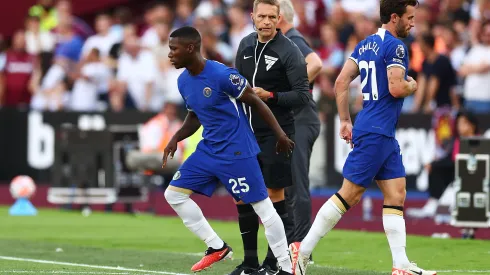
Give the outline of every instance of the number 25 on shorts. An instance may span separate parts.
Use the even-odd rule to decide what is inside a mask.
[[[249,186],[246,182],[246,178],[245,177],[241,177],[236,179],[230,178],[229,180],[229,184],[233,184],[232,188],[231,188],[233,193],[236,194],[242,193],[246,193],[250,190]]]

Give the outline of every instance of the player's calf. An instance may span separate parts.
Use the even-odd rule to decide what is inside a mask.
[[[182,220],[185,226],[192,232],[205,242],[208,247],[203,258],[190,269],[195,272],[203,270],[210,267],[215,263],[224,259],[232,256],[232,250],[215,232],[205,218],[201,210],[195,202],[190,198],[190,194],[186,193],[185,189],[181,189],[170,186],[165,192],[165,198],[170,205]]]
[[[255,211],[261,220],[265,228],[265,234],[268,241],[270,247],[277,259],[280,269],[280,274],[292,274],[292,265],[290,257],[288,251],[288,246],[284,226],[280,217],[274,207],[271,200],[267,197],[266,199],[252,204]]]

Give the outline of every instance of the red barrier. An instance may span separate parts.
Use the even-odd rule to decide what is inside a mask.
[[[381,215],[382,211],[382,201],[373,199],[373,216],[374,220],[367,222],[362,220],[362,209],[360,205],[350,210],[343,218],[335,228],[339,229],[374,232],[383,232]],[[230,196],[216,196],[209,198],[199,195],[194,195],[193,198],[200,207],[207,218],[219,220],[237,220],[237,215],[236,208]],[[406,218],[406,222],[407,232],[412,235],[417,235],[430,236],[434,233],[447,233],[453,238],[460,238],[460,229],[447,225],[437,225],[432,219],[414,220]],[[173,210],[166,202],[162,191],[154,194],[156,203],[153,207],[155,208],[157,215],[172,216],[176,216]],[[36,194],[32,199],[33,204],[37,207],[58,207],[47,202],[47,194],[48,186],[44,185],[38,185],[38,189]],[[11,197],[8,189],[8,185],[0,185],[0,205],[11,205],[14,201]],[[314,217],[327,198],[326,197],[314,197],[312,203],[313,213]],[[490,229],[477,230],[475,237],[478,239],[490,239]],[[407,200],[405,207],[419,207],[423,205],[424,201],[418,200]],[[134,206],[135,210],[144,211],[150,206],[148,203],[136,203]],[[119,212],[124,211],[124,205],[120,203],[115,203],[113,210]],[[102,205],[95,205],[92,209],[103,211],[105,206]]]

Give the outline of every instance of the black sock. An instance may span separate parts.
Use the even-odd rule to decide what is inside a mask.
[[[285,200],[273,203],[274,207],[275,208],[283,223],[285,228],[289,226],[294,226],[290,221],[286,205],[286,201]],[[277,260],[270,247],[269,245],[268,248],[267,255],[264,261],[264,264],[266,264],[275,269],[277,268]],[[288,239],[288,243],[289,245],[289,241]]]
[[[257,250],[257,240],[259,225],[259,221],[258,217],[253,208],[249,203],[245,205],[237,205],[237,208],[239,216],[238,220],[239,222],[239,226],[243,243],[244,253],[244,265],[251,267],[255,267],[259,266]]]

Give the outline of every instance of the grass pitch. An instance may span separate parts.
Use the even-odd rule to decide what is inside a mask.
[[[123,214],[94,213],[88,217],[84,217],[78,212],[41,209],[37,217],[8,217],[8,208],[0,206],[0,274],[155,274],[182,275],[191,274],[190,268],[202,255],[206,247],[200,240],[187,230],[178,218],[160,217],[145,215],[130,216]],[[313,254],[315,263],[309,270],[311,275],[321,274],[338,275],[378,275],[391,273],[391,254],[384,234],[334,230],[320,242]],[[437,239],[410,236],[407,241],[409,258],[423,268],[437,270],[439,274],[465,275],[480,274],[490,274],[490,241],[450,239]],[[226,274],[242,261],[241,239],[237,223],[231,222],[210,222],[217,233],[234,248],[234,260],[217,263],[206,274]],[[259,235],[260,259],[264,258],[266,250],[266,242],[262,227]]]

